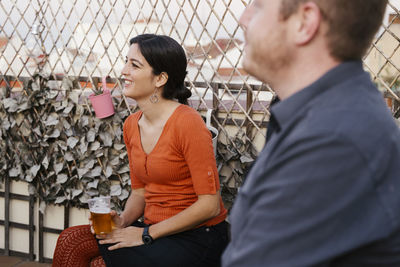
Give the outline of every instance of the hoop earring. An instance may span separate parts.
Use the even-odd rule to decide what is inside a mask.
[[[149,99],[151,103],[155,104],[158,103],[159,99],[158,94],[157,96],[157,92],[158,88],[156,88],[154,92],[150,97],[150,99]]]

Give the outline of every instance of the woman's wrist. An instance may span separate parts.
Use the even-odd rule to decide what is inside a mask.
[[[126,218],[125,218],[123,213],[119,216],[120,218],[120,227],[123,228],[127,227],[127,222]]]

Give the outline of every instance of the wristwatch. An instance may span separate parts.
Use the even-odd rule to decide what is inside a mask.
[[[149,226],[145,226],[147,227],[144,227],[142,236],[142,240],[145,245],[149,245],[153,243],[153,239],[149,233]]]

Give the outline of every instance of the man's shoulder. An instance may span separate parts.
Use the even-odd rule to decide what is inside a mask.
[[[365,136],[366,133],[373,133],[370,135],[366,135],[370,138],[381,138],[381,134],[388,134],[399,130],[390,112],[385,103],[382,95],[371,82],[363,77],[357,77],[339,85],[321,96],[310,103],[305,116],[305,122],[310,129],[325,130],[331,133],[336,133],[345,136],[352,136],[357,135]]]

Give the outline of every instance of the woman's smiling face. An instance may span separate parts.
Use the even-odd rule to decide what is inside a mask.
[[[156,87],[156,78],[157,76],[153,74],[153,70],[141,53],[139,48],[137,44],[132,44],[129,49],[127,56],[125,65],[122,71],[122,75],[124,76],[125,84],[123,91],[123,94],[127,97],[133,98],[137,101],[143,99],[149,99],[153,93]]]

